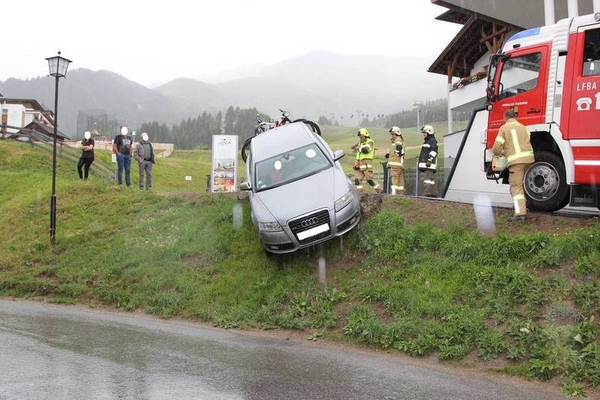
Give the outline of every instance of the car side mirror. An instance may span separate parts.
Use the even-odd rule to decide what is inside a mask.
[[[241,183],[240,182],[239,189],[243,191],[248,191],[252,190],[252,186],[250,182],[246,181],[245,181]]]
[[[334,161],[338,161],[339,160],[345,156],[345,152],[342,150],[338,150],[334,152]]]

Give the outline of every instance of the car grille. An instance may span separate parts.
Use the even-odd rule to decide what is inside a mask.
[[[301,244],[304,244],[316,241],[322,238],[329,236],[331,234],[329,213],[327,209],[324,210],[292,220],[288,224],[289,227]],[[324,225],[324,224],[328,224],[328,229],[313,236],[302,239],[298,238],[298,234],[307,231],[316,227]]]

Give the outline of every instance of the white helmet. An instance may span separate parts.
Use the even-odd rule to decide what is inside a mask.
[[[90,131],[85,131],[84,133],[84,137],[87,141],[88,140],[91,138],[91,134]]]
[[[434,128],[430,125],[425,125],[421,127],[421,132],[423,133],[427,133],[428,135],[432,135],[436,132],[434,132]]]
[[[394,127],[390,128],[389,133],[392,134],[401,135],[401,131],[399,127],[397,126],[392,126]]]
[[[128,128],[126,126],[122,126],[121,129],[121,134],[125,136],[125,134],[126,136],[128,132]]]
[[[148,134],[145,132],[143,132],[141,136],[142,140],[144,141],[148,141],[149,139]]]

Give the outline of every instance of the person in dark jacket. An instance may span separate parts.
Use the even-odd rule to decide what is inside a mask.
[[[78,162],[77,169],[80,179],[88,179],[90,167],[94,160],[94,147],[95,143],[91,136],[90,130],[84,133],[84,139],[81,141],[80,146],[82,153]]]
[[[128,135],[128,129],[126,126],[122,126],[120,130],[120,134],[115,137],[113,144],[113,152],[116,156],[118,168],[118,174],[117,178],[119,187],[122,186],[122,181],[123,171],[125,171],[125,179],[127,187],[131,186],[130,174],[131,158],[133,147],[133,141],[132,137]]]
[[[141,136],[141,142],[135,147],[134,156],[139,165],[139,189],[144,190],[144,179],[145,181],[145,189],[150,190],[152,186],[152,171],[155,160],[152,143],[151,145],[147,132],[143,132]]]
[[[437,189],[435,179],[435,174],[437,170],[437,162],[438,146],[437,141],[434,135],[434,128],[430,125],[424,125],[421,129],[424,139],[419,157],[418,168],[423,175],[423,183],[424,185],[423,196],[430,197],[437,197]]]

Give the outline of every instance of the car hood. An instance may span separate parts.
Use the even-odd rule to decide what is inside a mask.
[[[282,186],[256,193],[255,199],[278,220],[282,222],[299,215],[323,208],[334,209],[334,204],[336,199],[344,195],[350,189],[348,181],[345,175],[340,171],[332,168],[316,174]]]

